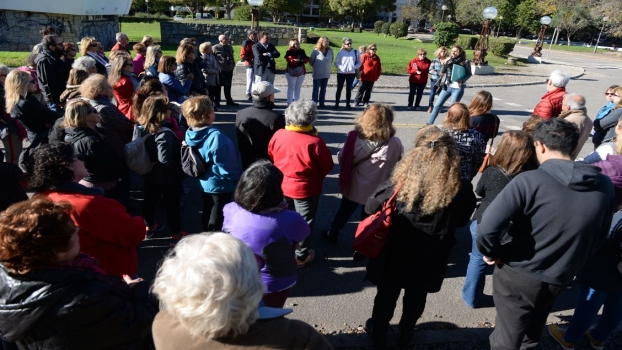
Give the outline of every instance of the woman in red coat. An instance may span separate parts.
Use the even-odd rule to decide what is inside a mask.
[[[67,143],[60,143],[51,145],[44,145],[37,148],[33,156],[34,162],[30,185],[37,192],[43,194],[55,202],[62,201],[69,202],[73,208],[71,216],[78,229],[81,251],[97,259],[102,269],[108,274],[122,277],[123,275],[136,276],[138,264],[136,246],[144,240],[146,227],[142,218],[137,216],[130,216],[123,205],[113,199],[105,198],[103,190],[97,187],[89,188],[77,183],[83,178],[88,175],[82,154],[75,154],[73,147]]]
[[[302,85],[306,75],[305,64],[309,63],[309,58],[301,47],[299,41],[296,39],[292,39],[289,44],[289,48],[285,54],[285,58],[287,62],[287,68],[285,74],[288,83],[287,94],[287,101],[288,105],[300,99],[300,93]]]
[[[361,74],[359,90],[356,97],[356,106],[360,106],[364,104],[368,105],[373,87],[374,83],[378,80],[382,72],[380,57],[376,55],[377,48],[376,44],[370,44],[367,49],[367,52],[361,56],[361,67],[360,65]]]
[[[138,82],[133,82],[133,77],[135,77],[132,58],[128,55],[119,55],[112,61],[108,81],[109,85],[113,88],[113,93],[117,103],[117,109],[127,117],[130,121],[134,122],[134,119],[132,115],[132,99],[135,91],[138,86]]]
[[[432,62],[426,57],[427,51],[421,48],[417,52],[418,56],[412,59],[407,68],[407,72],[409,73],[409,85],[410,89],[409,92],[407,109],[411,110],[413,106],[413,101],[416,94],[414,110],[420,110],[420,102],[422,98],[423,92],[426,86],[429,73],[429,68]]]

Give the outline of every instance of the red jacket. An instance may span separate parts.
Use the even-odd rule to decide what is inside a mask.
[[[565,87],[559,87],[554,90],[546,93],[542,98],[540,102],[536,106],[532,114],[537,115],[545,119],[557,118],[560,114],[562,110],[562,105],[563,97],[566,93]]]
[[[117,102],[117,109],[127,117],[130,121],[134,122],[132,114],[132,98],[134,94],[134,86],[130,78],[126,76],[122,76],[120,80],[116,83],[113,89],[113,93],[115,98]]]
[[[361,76],[360,80],[363,81],[374,81],[374,82],[378,80],[382,72],[381,63],[380,59],[378,55],[374,55],[373,57],[367,53],[362,55],[361,56]]]
[[[142,218],[138,216],[133,217],[128,214],[124,206],[112,199],[107,198],[102,195],[98,195],[70,192],[48,191],[44,194],[54,201],[68,201],[73,207],[71,215],[75,225],[79,227],[79,236],[81,251],[96,258],[99,262],[101,268],[109,274],[119,276],[126,274],[132,277],[136,275],[138,264],[136,246],[145,239],[145,224]]]
[[[305,64],[309,63],[309,58],[303,49],[299,49],[297,50],[291,47],[290,46],[288,50],[287,50],[284,58],[286,59],[288,69],[289,68],[295,68],[299,66],[303,66],[302,67],[305,75],[306,73],[306,69]],[[297,59],[302,59],[302,65],[299,60]]]
[[[332,170],[334,163],[330,152],[325,143],[320,137],[307,133],[291,131],[284,129],[279,129],[274,135],[270,141],[268,147],[268,153],[275,166],[283,172],[284,176],[282,187],[285,196],[296,199],[300,199],[321,194],[323,181],[324,177]]]
[[[131,53],[127,48],[123,46],[119,43],[118,42],[112,47],[111,52],[116,51],[121,50],[119,51],[124,51],[131,55]]]
[[[243,42],[243,43],[240,50],[240,57],[246,67],[253,67],[254,63],[254,55],[252,50],[252,46],[256,43],[249,38]]]
[[[422,85],[427,84],[428,77],[429,73],[429,69],[431,62],[427,57],[421,60],[416,56],[409,64],[407,68],[407,72],[409,73],[409,82]],[[418,70],[421,74],[415,74]]]

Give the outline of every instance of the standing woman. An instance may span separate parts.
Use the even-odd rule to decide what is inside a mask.
[[[287,101],[288,105],[300,99],[300,93],[301,87],[306,76],[305,64],[310,61],[304,50],[300,46],[300,42],[296,39],[292,39],[289,44],[289,48],[285,54],[285,58],[287,62],[287,68],[285,74],[288,83],[287,96]]]
[[[146,238],[152,238],[155,233],[163,228],[163,224],[156,223],[156,212],[160,198],[166,205],[166,214],[170,232],[172,236],[170,245],[174,246],[184,235],[181,230],[181,218],[180,203],[181,199],[183,174],[181,166],[180,145],[175,135],[168,127],[167,121],[170,115],[169,99],[162,95],[148,97],[144,102],[138,122],[141,124],[135,128],[134,139],[139,138],[148,133],[154,137],[148,137],[145,143],[149,157],[155,164],[152,170],[143,176],[144,182],[144,195],[143,216],[147,225]]]
[[[376,346],[384,349],[387,345],[386,335],[401,289],[405,290],[403,300],[403,310],[399,326],[400,331],[399,340],[401,346],[407,345],[411,340],[414,326],[424,310],[428,293],[437,293],[441,288],[451,251],[456,242],[455,230],[468,222],[476,203],[471,183],[460,179],[460,162],[456,147],[450,135],[434,126],[421,129],[415,138],[415,146],[396,167],[391,179],[380,186],[368,200],[365,209],[368,214],[374,213],[397,191],[396,211],[393,216],[393,224],[385,244],[378,257],[369,260],[366,278],[377,287],[372,316],[365,324],[366,331],[370,333]]]
[[[449,58],[447,54],[447,48],[444,46],[440,46],[434,53],[434,60],[432,60],[429,70],[430,80],[430,84],[429,107],[427,111],[429,113],[433,110],[434,101],[437,89],[436,86],[436,82],[438,81],[439,75],[443,65]]]
[[[364,104],[368,105],[373,87],[374,83],[378,80],[382,72],[381,62],[379,56],[376,55],[377,49],[376,44],[370,44],[367,49],[367,53],[361,56],[361,64],[360,68],[361,72],[361,76],[360,80],[361,82],[358,93],[356,97],[356,107]]]
[[[18,158],[22,151],[22,141],[24,137],[19,134],[23,134],[23,127],[20,128],[17,121],[10,117],[10,112],[6,109],[5,88],[5,84],[7,76],[11,70],[6,65],[0,64],[0,131],[4,135],[1,137],[4,148],[4,161],[8,163],[18,164]]]
[[[470,182],[476,174],[484,159],[486,144],[484,137],[480,132],[469,128],[470,117],[469,116],[469,111],[465,105],[461,103],[454,103],[449,109],[443,124],[442,130],[450,134],[454,140],[460,157],[461,164],[462,178]]]
[[[478,131],[484,136],[485,142],[487,142],[496,136],[499,128],[500,120],[497,115],[490,113],[493,105],[493,98],[490,92],[482,90],[475,94],[469,106],[470,124],[471,129]]]
[[[204,42],[199,46],[199,50],[202,55],[202,73],[204,77],[206,86],[207,86],[207,91],[211,101],[215,101],[220,91],[220,83],[219,79],[220,71],[220,67],[216,58],[213,52],[212,44],[209,42]]]
[[[329,46],[330,42],[327,37],[324,36],[319,38],[315,48],[311,55],[309,61],[313,69],[313,81],[312,100],[317,103],[319,103],[319,107],[322,108],[326,107],[325,104],[326,89],[330,74],[334,58],[333,50]]]
[[[117,103],[117,107],[118,111],[125,115],[130,121],[134,122],[134,119],[132,115],[132,99],[135,91],[138,87],[138,81],[136,80],[132,60],[126,56],[118,55],[112,62],[111,70],[108,79],[108,83],[113,89],[113,93]]]
[[[356,71],[361,65],[361,60],[357,51],[352,49],[352,39],[345,37],[347,38],[343,38],[341,51],[340,49],[335,60],[334,64],[337,69],[337,88],[335,98],[335,104],[334,109],[338,109],[340,101],[341,94],[345,82],[346,90],[346,107],[351,110],[351,95],[352,85],[356,75]]]
[[[89,37],[85,37],[81,40],[80,47],[80,51],[82,56],[88,56],[94,59],[96,62],[97,73],[104,75],[107,75],[106,65],[108,64],[108,61],[98,54],[98,43],[95,38]]]
[[[177,66],[177,64],[174,57],[168,56],[162,56],[158,64],[158,70],[159,74],[158,77],[161,83],[166,87],[170,101],[180,103],[186,100],[191,87],[193,80],[186,77],[186,79],[182,81],[176,80],[175,73]]]
[[[158,73],[157,69],[159,61],[162,56],[162,51],[160,45],[151,45],[147,48],[144,66],[146,76],[153,76],[157,77]]]
[[[414,110],[418,111],[420,108],[420,104],[425,86],[426,86],[431,62],[426,56],[426,50],[421,48],[417,52],[417,56],[409,64],[407,71],[409,74],[409,92],[407,109],[412,109],[413,105],[413,101],[416,95]]]
[[[392,124],[394,119],[394,111],[389,105],[373,104],[360,115],[355,122],[355,129],[349,133],[343,148],[338,154],[338,160],[341,166],[339,183],[339,187],[342,197],[339,208],[333,219],[330,230],[322,234],[322,237],[332,243],[337,243],[338,235],[340,231],[346,224],[357,208],[361,205],[361,220],[367,216],[363,210],[367,199],[379,185],[389,178],[393,169],[401,157],[403,150],[403,146],[399,138],[395,137],[396,131]]]
[[[469,229],[472,236],[472,249],[462,292],[462,297],[467,306],[474,308],[478,307],[478,303],[483,295],[486,274],[489,265],[484,262],[483,256],[476,247],[477,229],[477,223],[481,220],[485,210],[507,184],[519,173],[537,168],[538,164],[535,155],[535,149],[532,137],[523,131],[510,130],[504,133],[500,141],[495,154],[491,157],[489,165],[484,171],[476,186],[475,193],[483,198]]]
[[[175,72],[175,77],[179,82],[190,81],[191,83],[190,92],[194,94],[204,95],[206,92],[205,82],[201,75],[199,68],[195,63],[197,56],[194,45],[188,44],[182,44],[177,48],[176,56],[177,66]]]
[[[450,103],[459,102],[464,94],[465,82],[472,76],[470,60],[466,59],[466,54],[460,45],[454,45],[451,50],[451,58],[446,61],[443,65],[439,74],[439,79],[436,83],[437,89],[441,89],[441,91],[430,115],[427,124],[433,124],[440,111],[441,108],[446,101],[451,97]],[[455,71],[463,71],[465,75],[453,76],[454,66],[457,66]]]

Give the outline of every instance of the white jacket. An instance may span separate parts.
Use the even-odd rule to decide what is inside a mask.
[[[361,62],[360,55],[356,49],[352,49],[348,52],[346,49],[341,49],[338,53],[334,64],[340,74],[355,74],[355,70],[361,66]]]

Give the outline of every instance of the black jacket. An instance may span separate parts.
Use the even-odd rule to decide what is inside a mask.
[[[169,130],[160,129],[156,134],[154,134],[145,141],[145,145],[151,161],[156,163],[152,170],[143,176],[145,181],[156,184],[168,185],[179,184],[183,181],[183,173],[181,163],[181,148],[180,143],[176,136],[170,129],[170,124],[164,123],[161,125],[168,128]],[[141,137],[147,133],[141,126],[135,128],[134,135],[134,139]]]
[[[10,112],[12,117],[19,120],[29,133],[28,138],[32,141],[34,134],[47,133],[51,127],[59,117],[56,113],[50,110],[29,93],[25,98],[21,98]]]
[[[599,168],[581,162],[559,159],[549,159],[540,165],[539,169],[519,174],[508,184],[488,207],[478,223],[476,244],[479,251],[485,256],[495,259],[500,259],[504,263],[537,280],[552,284],[561,285],[569,284],[578,271],[606,238],[615,205],[614,187],[610,178],[602,174]],[[506,238],[502,233],[511,223]]]
[[[175,71],[175,78],[183,82],[188,76],[191,72],[193,75],[193,79],[191,88],[189,92],[194,92],[198,94],[205,94],[206,89],[206,85],[201,71],[199,68],[202,63],[202,59],[197,67],[196,62],[190,63],[179,63]]]
[[[622,117],[622,108],[618,108],[613,110],[607,115],[601,119],[594,120],[594,127],[595,131],[592,140],[596,148],[604,141],[602,140],[611,139],[616,136],[615,129],[619,119]]]
[[[69,75],[69,71],[66,64],[61,59],[59,55],[58,57],[46,48],[35,58],[37,76],[39,84],[46,102],[60,104],[60,96],[66,88],[66,84]]]
[[[28,200],[28,197],[26,193],[19,183],[19,181],[23,179],[23,174],[18,165],[12,163],[0,162],[0,179],[3,179],[0,182],[0,212],[4,211],[11,205],[21,201]],[[0,155],[1,157],[1,150]]]
[[[151,299],[147,292],[148,286],[144,282],[131,289],[118,277],[96,273],[90,270],[66,267],[61,267],[35,271],[22,275],[11,275],[0,265],[0,334],[4,340],[17,343],[20,348],[53,350],[82,349],[134,349],[149,336],[153,320],[158,310],[157,302]]]
[[[268,155],[268,144],[274,134],[277,130],[285,128],[285,120],[283,115],[273,111],[274,103],[267,101],[258,101],[254,100],[253,106],[240,110],[236,115],[236,130],[238,145],[242,161],[243,169],[247,168],[255,161],[261,159],[270,159]]]
[[[265,47],[261,42],[257,42],[252,48],[254,57],[254,63],[255,75],[263,75],[266,69],[270,69],[274,74],[276,69],[276,64],[274,59],[280,57],[280,53],[273,44],[269,43]],[[270,56],[264,55],[264,53],[269,53]]]
[[[95,100],[85,98],[100,114],[101,121],[98,125],[105,135],[105,141],[114,151],[118,157],[124,157],[124,153],[125,145],[132,141],[133,124],[124,114],[120,112],[112,102],[107,97],[100,97]]]
[[[379,256],[368,261],[366,279],[375,284],[388,284],[402,288],[414,288],[430,293],[434,293],[439,291],[443,282],[447,265],[452,248],[456,244],[455,233],[456,229],[466,224],[475,208],[476,202],[471,183],[463,180],[461,187],[449,206],[432,215],[422,216],[416,212],[407,212],[405,203],[397,202],[397,213],[393,217],[393,224],[386,242]],[[376,212],[390,198],[394,191],[394,185],[388,180],[379,186],[375,193],[368,199],[365,210],[368,214]]]
[[[86,127],[70,127],[65,129],[65,136],[64,141],[71,144],[77,153],[82,153],[85,157],[85,166],[89,174],[84,180],[93,183],[114,181],[119,179],[127,170],[124,159],[118,157],[110,147],[105,143],[103,138],[93,129]]]

